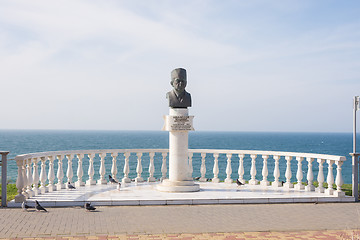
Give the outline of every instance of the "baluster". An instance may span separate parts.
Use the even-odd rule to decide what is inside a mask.
[[[49,162],[49,167],[48,178],[49,182],[48,187],[48,191],[51,192],[55,190],[54,179],[55,181],[54,166],[54,156],[48,156]]]
[[[263,166],[262,173],[263,179],[260,183],[261,186],[269,186],[270,184],[268,180],[267,181],[268,172],[267,161],[269,157],[268,155],[262,155],[263,161]]]
[[[77,176],[77,182],[74,184],[78,187],[86,185],[85,184],[82,179],[83,175],[83,170],[82,163],[84,156],[84,154],[76,154],[76,155],[78,159]]]
[[[30,158],[28,159],[27,160],[26,170],[27,172],[27,191],[26,191],[29,197],[33,197],[34,195],[34,193],[32,189],[33,179],[33,177],[31,171],[31,165],[32,159]]]
[[[215,153],[213,154],[214,158],[214,163],[213,170],[214,178],[213,176],[212,182],[217,183],[221,182],[220,181],[220,179],[218,177],[219,170],[218,161],[219,154],[217,153]]]
[[[62,164],[63,159],[63,155],[57,155],[58,162],[58,166],[57,175],[58,183],[56,184],[57,190],[60,190],[65,188],[65,186],[63,183],[64,172],[63,169],[63,162]]]
[[[245,179],[243,178],[244,172],[244,159],[245,155],[243,154],[238,154],[239,159],[239,163],[238,174],[239,175],[238,179],[241,183],[245,184]]]
[[[274,175],[274,182],[272,182],[271,186],[274,187],[278,187],[282,186],[282,182],[279,182],[280,173],[279,166],[279,162],[280,156],[275,155],[273,156],[275,163],[273,177]]]
[[[188,172],[188,180],[192,180],[191,181],[193,180],[192,176],[193,172],[193,167],[192,163],[193,153],[189,152],[188,155],[188,159],[189,157],[188,162],[189,160],[188,165],[189,163]]]
[[[69,184],[69,181],[72,185],[73,172],[72,163],[72,156],[73,155],[70,154],[66,155],[68,159],[67,177],[67,181]],[[66,188],[68,188],[68,184],[66,184]]]
[[[149,166],[149,173],[148,182],[155,182],[156,180],[154,176],[153,176],[155,171],[154,162],[154,160],[155,152],[149,152],[150,161]]]
[[[285,184],[284,182],[284,187],[289,189],[294,187],[292,183],[291,182],[292,173],[291,172],[291,162],[292,156],[285,156],[286,161],[287,161],[286,165],[287,165],[285,174],[286,180]]]
[[[318,183],[318,187],[316,188],[316,192],[320,193],[324,193],[324,186],[323,188],[324,179],[323,164],[325,161],[325,159],[317,159],[317,161],[319,164],[319,170],[317,179]]]
[[[24,160],[24,165],[22,167],[22,172],[23,176],[24,186],[22,190],[22,194],[27,198],[29,198],[29,196],[27,192],[26,192],[28,184],[28,180],[26,172],[26,160]]]
[[[129,152],[125,152],[124,155],[125,159],[123,160],[125,161],[124,166],[123,173],[124,171],[124,176],[122,180],[123,183],[130,183],[131,181],[131,179],[129,177],[129,160],[130,154]]]
[[[314,160],[314,158],[307,157],[308,164],[307,181],[308,184],[305,188],[306,191],[314,191],[315,189],[314,184],[313,186],[313,181],[314,177],[312,167],[312,163]]]
[[[135,182],[142,182],[144,181],[142,177],[141,178],[142,168],[141,158],[143,153],[139,152],[135,155],[137,155],[137,169],[136,167],[137,177],[135,178]]]
[[[162,175],[161,180],[162,182],[165,178],[166,180],[167,168],[166,162],[167,158],[167,152],[163,152],[162,155],[162,165],[161,169]],[[190,157],[190,153],[189,152],[190,159],[192,159],[192,152]]]
[[[338,197],[345,197],[345,194],[341,189],[342,184],[343,186],[342,169],[341,167],[343,163],[342,161],[338,161],[336,162],[337,168],[336,181],[335,181],[337,186],[337,190],[334,193],[335,196]]]
[[[201,162],[201,166],[200,170],[201,176],[199,180],[201,182],[206,182],[206,176],[205,178],[206,170],[206,165],[205,163],[206,153],[201,153],[201,158],[202,156]]]
[[[226,174],[227,176],[225,180],[223,181],[226,183],[231,183],[234,181],[231,178],[232,170],[231,165],[231,161],[232,153],[227,153],[226,155],[227,159]]]
[[[89,159],[89,163],[88,174],[89,178],[86,182],[86,185],[95,185],[96,183],[96,182],[93,178],[95,170],[94,172],[94,165],[93,161],[94,161],[95,154],[93,154],[89,153],[88,155]]]
[[[250,185],[254,185],[258,184],[258,180],[256,180],[256,159],[257,155],[253,154],[251,155],[250,156],[252,160],[251,163],[250,175],[251,173],[251,180],[249,182]]]
[[[23,176],[23,169],[24,161],[23,159],[19,159],[15,158],[18,169],[18,175],[16,183],[17,190],[18,194],[15,197],[15,202],[17,203],[21,203],[26,200],[25,194],[24,196],[23,193],[23,189],[25,186]]]
[[[100,165],[99,172],[100,178],[97,182],[97,184],[107,184],[107,180],[105,178],[105,160],[106,154],[102,153],[99,153],[100,161]]]
[[[302,162],[304,159],[304,157],[296,157],[297,162],[298,160],[297,168],[297,172],[296,176],[297,180],[297,184],[293,187],[297,190],[301,190],[305,188],[302,182],[303,177],[302,168]]]
[[[116,153],[113,153],[111,154],[112,158],[112,166],[111,171],[112,177],[114,180],[118,181],[117,176],[116,176],[118,171],[117,170],[117,159],[118,153],[114,152]]]
[[[46,179],[46,171],[45,166],[46,168],[45,161],[46,161],[45,157],[44,157],[39,158],[41,159],[41,163],[40,180],[40,184],[41,182],[40,186],[39,191],[40,189],[41,194],[43,194],[47,192],[47,189],[45,185]]]
[[[38,164],[37,158],[33,158],[33,191],[35,196],[39,194],[40,194],[40,192],[38,188],[39,181]]]
[[[332,195],[334,191],[333,187],[334,181],[333,170],[333,166],[332,166],[334,162],[333,160],[327,160],[328,166],[328,170],[327,181],[328,187],[325,191],[326,194],[328,195]]]

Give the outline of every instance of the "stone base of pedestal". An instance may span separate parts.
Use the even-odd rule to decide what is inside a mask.
[[[192,180],[186,181],[171,181],[167,179],[166,178],[163,182],[157,185],[157,190],[165,192],[195,192],[200,190],[200,186],[199,184],[195,184]]]

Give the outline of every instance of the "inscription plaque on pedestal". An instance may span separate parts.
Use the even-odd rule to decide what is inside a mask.
[[[177,116],[165,115],[164,118],[165,123],[162,129],[164,131],[194,131],[193,124],[193,120],[194,116]]]

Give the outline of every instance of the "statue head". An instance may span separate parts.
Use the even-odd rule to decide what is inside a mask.
[[[176,68],[178,69],[174,69],[171,73],[171,82],[170,82],[174,89],[177,93],[183,93],[187,84],[186,70],[182,68]]]

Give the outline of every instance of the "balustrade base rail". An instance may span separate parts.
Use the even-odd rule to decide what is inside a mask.
[[[102,185],[108,185],[108,174],[116,181],[124,183],[131,183],[131,178],[137,183],[149,182],[150,183],[167,178],[168,166],[167,167],[168,149],[106,149],[102,150],[81,150],[45,152],[20,155],[15,158],[18,168],[18,175],[16,185],[18,189],[18,194],[15,198],[15,202],[20,203],[35,196],[39,196],[48,192],[60,191],[68,187],[68,182],[78,187]],[[211,183],[217,184],[221,181],[230,184],[236,179],[243,183],[248,180],[248,185],[254,186],[259,185],[263,187],[270,186],[274,188],[280,188],[289,190],[321,193],[326,195],[340,198],[346,196],[341,189],[343,183],[342,172],[342,165],[346,158],[341,156],[307,153],[265,151],[243,150],[194,149],[189,149],[188,166],[188,176],[194,176],[193,162],[200,165],[198,181],[205,182],[210,178],[206,163],[212,162],[212,167]],[[317,177],[318,187],[313,186],[314,178],[313,165],[316,161],[318,165]],[[225,158],[224,162],[226,166],[224,174],[220,174],[220,158]],[[260,158],[262,167],[260,180],[258,177],[257,167]],[[234,180],[234,174],[233,170],[235,161],[238,162],[237,174]],[[296,167],[296,183],[293,185],[293,174],[292,167]],[[118,178],[118,172],[120,165],[122,169],[122,178]],[[271,166],[272,178],[269,182],[269,166]],[[281,170],[285,167],[285,173],[281,177]],[[144,177],[143,169],[145,169],[148,177]],[[87,175],[83,173],[86,165]],[[302,184],[305,177],[307,185]],[[324,188],[324,183],[327,183],[328,187]],[[219,179],[223,175],[227,177]],[[335,163],[336,169],[332,168]],[[245,173],[245,169],[250,171]],[[326,171],[327,175],[325,180]]]

